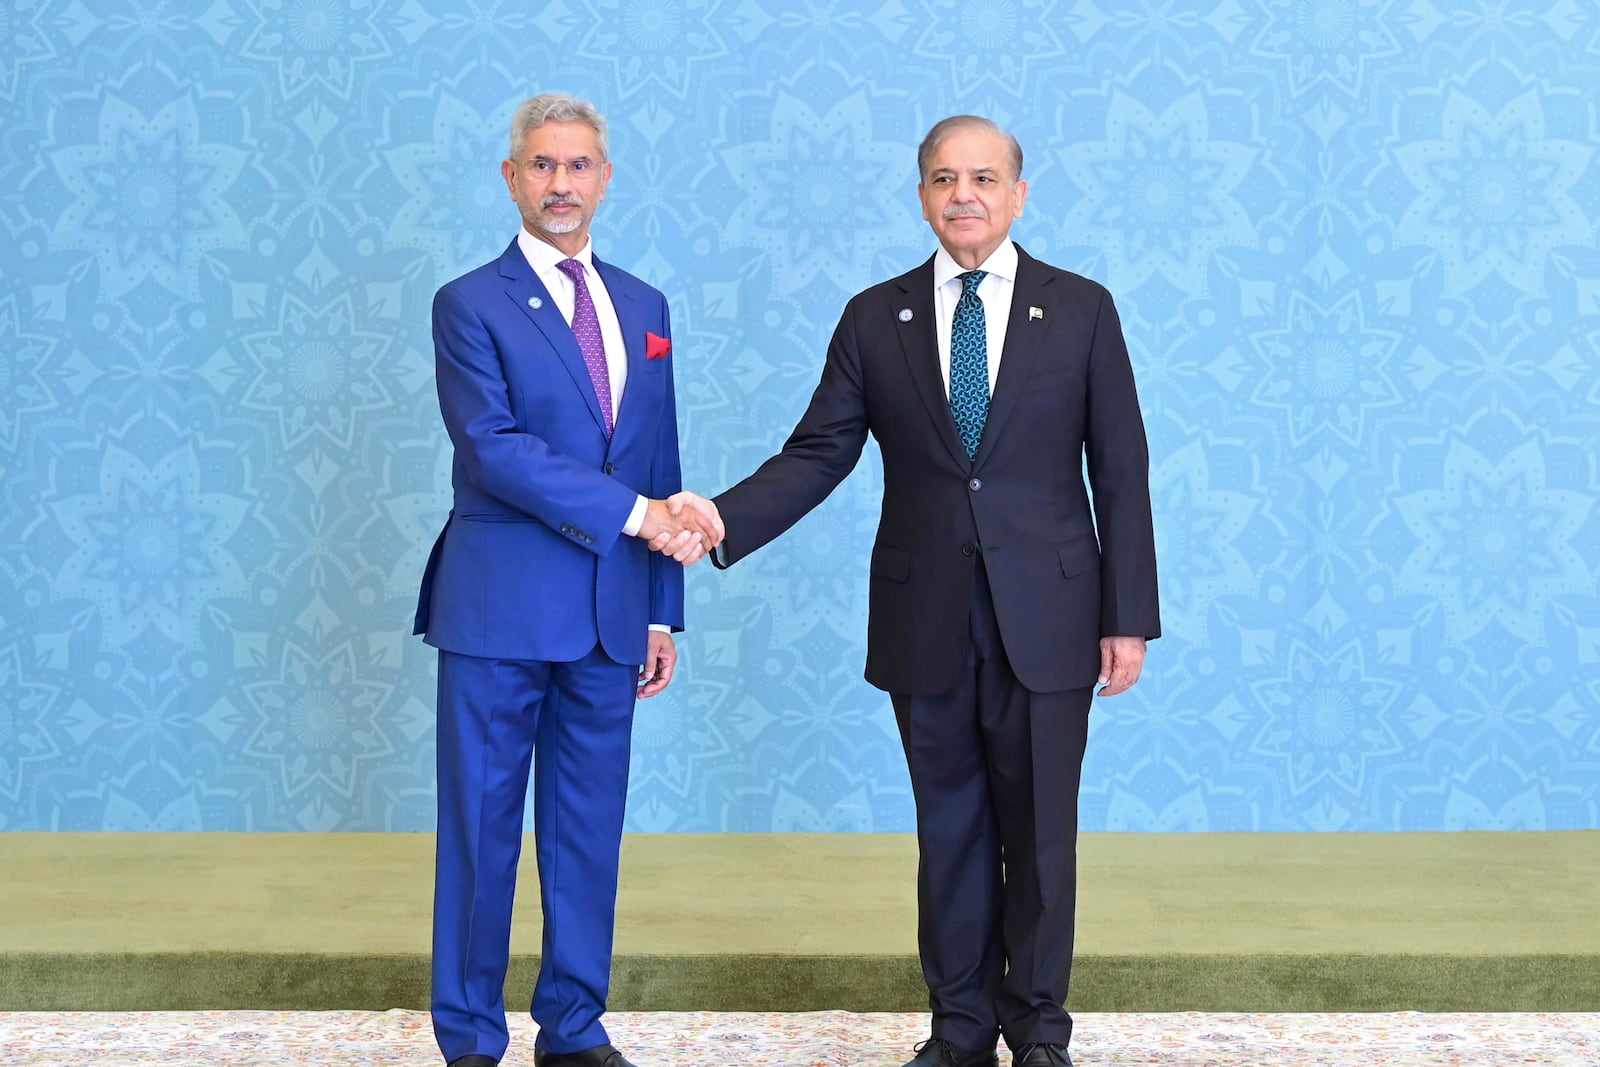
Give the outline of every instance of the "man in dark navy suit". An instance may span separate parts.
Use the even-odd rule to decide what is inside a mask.
[[[890,693],[910,769],[919,835],[919,948],[932,1008],[932,1032],[907,1067],[983,1067],[997,1063],[997,1037],[1003,1034],[1017,1067],[1068,1065],[1072,1020],[1064,1008],[1073,952],[1078,788],[1092,696],[1119,694],[1135,682],[1159,624],[1146,440],[1130,363],[1111,295],[1099,284],[1033,259],[1008,239],[1011,222],[1023,213],[1022,152],[1015,139],[984,118],[957,115],[935,125],[919,149],[920,199],[941,247],[920,267],[853,297],[838,324],[811,404],[780,453],[711,503],[693,497],[691,506],[726,523],[726,535],[712,562],[726,567],[773,540],[826,497],[856,464],[869,432],[880,443],[884,469],[882,516],[871,558],[867,680]]]
[[[672,517],[666,500],[681,487],[667,303],[660,292],[593,255],[587,231],[611,176],[604,121],[591,105],[559,93],[527,100],[516,112],[502,174],[524,224],[501,257],[441,287],[434,304],[437,385],[444,422],[453,443],[454,508],[426,567],[415,626],[438,651],[438,810],[431,1013],[439,1047],[451,1067],[495,1067],[509,1045],[503,993],[530,761],[535,769],[534,819],[544,921],[542,962],[530,1009],[540,1027],[533,1060],[538,1067],[630,1067],[601,1024],[609,985],[619,856],[635,696],[651,697],[669,685],[677,658],[671,633],[683,628],[683,570],[721,535],[692,512]],[[649,538],[679,535],[671,557],[649,551]]]

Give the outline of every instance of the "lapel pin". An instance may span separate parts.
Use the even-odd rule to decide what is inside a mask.
[[[898,313],[898,319],[903,323],[912,321],[913,313],[911,309],[907,308],[903,308]]]
[[[533,309],[537,310],[541,308],[543,302],[540,297],[535,296],[529,298],[528,305]]]
[[[1030,306],[1028,316],[1030,321],[1039,320],[1043,320],[1043,310],[1036,306]]]

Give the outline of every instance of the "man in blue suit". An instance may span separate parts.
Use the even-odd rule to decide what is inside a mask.
[[[683,629],[683,569],[721,536],[695,512],[674,518],[666,499],[681,489],[668,308],[660,291],[592,255],[588,229],[611,176],[604,119],[587,102],[551,92],[529,99],[516,111],[502,174],[524,224],[501,257],[441,287],[433,311],[437,385],[443,419],[453,444],[454,507],[426,566],[414,630],[438,650],[438,810],[431,1011],[437,1040],[449,1067],[495,1067],[509,1046],[503,992],[530,762],[535,775],[534,818],[544,926],[541,967],[530,1009],[540,1028],[533,1059],[538,1067],[631,1067],[604,1030],[633,707],[668,686],[677,660],[671,633]],[[674,556],[652,553],[648,541],[673,537]]]
[[[1029,257],[1008,235],[1027,198],[1020,144],[988,118],[957,114],[934,125],[918,150],[919,198],[939,247],[922,265],[851,298],[836,329],[811,404],[778,455],[712,501],[679,498],[727,526],[712,563],[729,566],[777,538],[830,493],[856,465],[869,433],[880,445],[884,476],[882,515],[871,557],[866,679],[890,694],[908,765],[919,827],[919,953],[930,993],[931,1035],[905,1067],[997,1067],[1000,1034],[1012,1051],[1011,1067],[1070,1067],[1071,1018],[1065,1008],[1074,945],[1078,792],[1092,697],[1121,694],[1140,677],[1147,641],[1160,635],[1155,547],[1148,484],[1148,448],[1131,365],[1112,297],[1100,284]]]

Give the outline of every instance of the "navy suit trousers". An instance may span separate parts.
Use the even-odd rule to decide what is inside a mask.
[[[1073,1023],[1065,1008],[1074,942],[1078,792],[1093,687],[1046,693],[1028,691],[1017,681],[1005,654],[986,573],[980,561],[973,590],[965,662],[955,689],[933,696],[891,696],[915,794],[919,846],[919,952],[930,995],[932,1034],[968,1051],[993,1048],[1001,1031],[1012,1050],[1028,1043],[1068,1044]]]

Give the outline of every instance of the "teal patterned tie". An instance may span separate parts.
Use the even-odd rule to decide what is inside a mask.
[[[970,459],[975,458],[983,432],[990,398],[987,352],[987,332],[984,306],[978,295],[978,287],[987,274],[983,270],[973,270],[960,275],[963,287],[952,321],[950,369],[950,405],[959,434]]]

